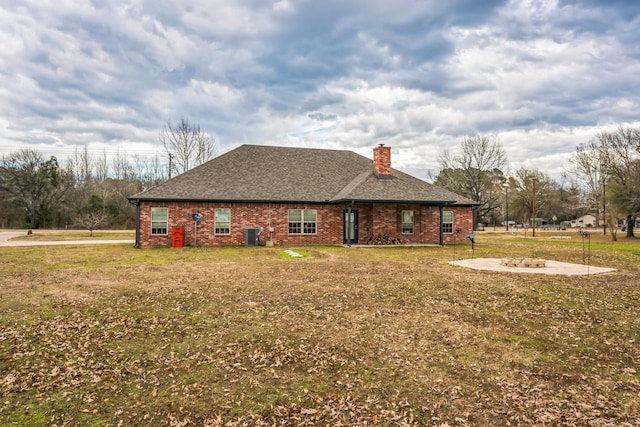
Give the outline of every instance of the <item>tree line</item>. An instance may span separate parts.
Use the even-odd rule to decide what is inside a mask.
[[[438,158],[440,170],[436,176],[432,176],[434,183],[473,200],[479,204],[475,212],[477,224],[502,225],[513,222],[524,225],[541,225],[543,220],[558,225],[586,214],[593,214],[596,219],[595,226],[601,227],[615,239],[619,224],[624,220],[627,237],[633,237],[633,229],[640,212],[640,128],[619,127],[616,131],[601,132],[590,141],[580,144],[572,155],[559,183],[543,171],[524,167],[507,176],[504,172],[508,165],[505,151],[497,138],[483,135],[464,136],[456,155],[445,150]]]
[[[90,153],[87,148],[77,150],[63,162],[53,156],[48,158],[39,151],[26,148],[4,156],[0,160],[0,228],[80,228],[92,231],[98,228],[131,229],[135,224],[135,207],[128,202],[128,197],[165,181],[171,176],[181,173],[210,159],[215,153],[215,141],[200,127],[183,118],[174,126],[169,120],[158,137],[165,150],[165,156],[156,155],[147,157],[138,154],[129,155],[119,152],[109,157],[105,151],[98,155]]]
[[[596,224],[616,236],[618,222],[625,219],[627,236],[633,237],[633,227],[640,212],[640,128],[620,128],[614,131],[602,132],[591,140],[579,145],[573,154],[559,183],[541,170],[523,168],[506,175],[507,156],[498,138],[484,135],[465,136],[456,154],[444,150],[438,158],[440,170],[432,179],[434,183],[477,202],[475,223],[503,226],[507,221],[529,226],[534,219],[557,225],[589,213],[596,215]],[[158,138],[166,151],[164,156],[145,157],[138,154],[129,156],[124,153],[94,155],[87,150],[77,150],[62,163],[55,157],[47,158],[36,150],[24,149],[2,157],[0,161],[0,228],[82,228],[92,231],[98,227],[129,229],[135,226],[135,207],[128,203],[128,197],[163,182],[208,160],[215,155],[215,141],[200,127],[183,118],[176,124],[166,123]]]

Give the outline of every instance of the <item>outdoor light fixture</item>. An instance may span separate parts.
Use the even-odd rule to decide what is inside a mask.
[[[470,241],[472,245],[472,259],[474,256],[474,252],[475,234],[473,233],[471,233],[467,235],[466,234],[465,239],[471,240]]]
[[[203,216],[201,213],[197,212],[192,214],[192,218],[194,222],[194,246],[197,247],[197,224],[201,222],[203,218]]]

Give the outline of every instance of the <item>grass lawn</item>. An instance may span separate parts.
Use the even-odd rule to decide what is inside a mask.
[[[0,248],[0,426],[64,426],[381,425],[474,426],[535,425],[640,426],[640,240],[620,238],[618,242],[593,232],[587,242],[575,233],[559,235],[541,233],[535,238],[503,233],[478,233],[473,254],[467,241],[455,247],[455,258],[529,256],[581,264],[587,255],[591,265],[617,268],[615,273],[586,276],[554,276],[476,271],[450,265],[454,247],[343,247],[134,249],[129,245]],[[282,249],[292,249],[305,256],[291,259]]]

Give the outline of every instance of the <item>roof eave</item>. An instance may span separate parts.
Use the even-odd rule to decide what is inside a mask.
[[[127,199],[131,202],[153,202],[176,203],[285,203],[289,204],[294,203],[323,204],[335,204],[356,202],[359,203],[413,203],[423,205],[435,205],[435,206],[456,204],[456,200],[419,200],[397,199],[353,199],[349,198],[325,200],[301,200],[287,199],[279,200],[257,199],[218,199],[188,198],[131,197]],[[458,206],[467,206],[462,204],[458,204]]]
[[[323,201],[313,200],[295,200],[253,199],[225,199],[221,198],[217,199],[191,198],[142,197],[130,197],[129,201],[150,202],[183,203],[299,203],[322,204],[329,204],[335,202],[327,200]]]
[[[341,199],[337,199],[331,200],[331,202],[340,203],[358,202],[359,203],[401,203],[405,204],[409,203],[413,204],[430,205],[448,205],[456,203],[456,201],[444,200],[423,200],[401,199],[368,199],[346,198]]]

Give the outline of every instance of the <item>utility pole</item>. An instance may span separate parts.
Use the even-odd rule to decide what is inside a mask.
[[[509,210],[508,203],[508,193],[509,185],[510,184],[506,183],[503,185],[505,189],[505,198],[506,210],[505,214],[506,224],[506,230],[508,233],[509,229],[509,213],[508,208]]]
[[[603,208],[603,234],[605,235],[607,234],[606,225],[606,178],[607,177],[603,176],[603,192],[602,196]]]

